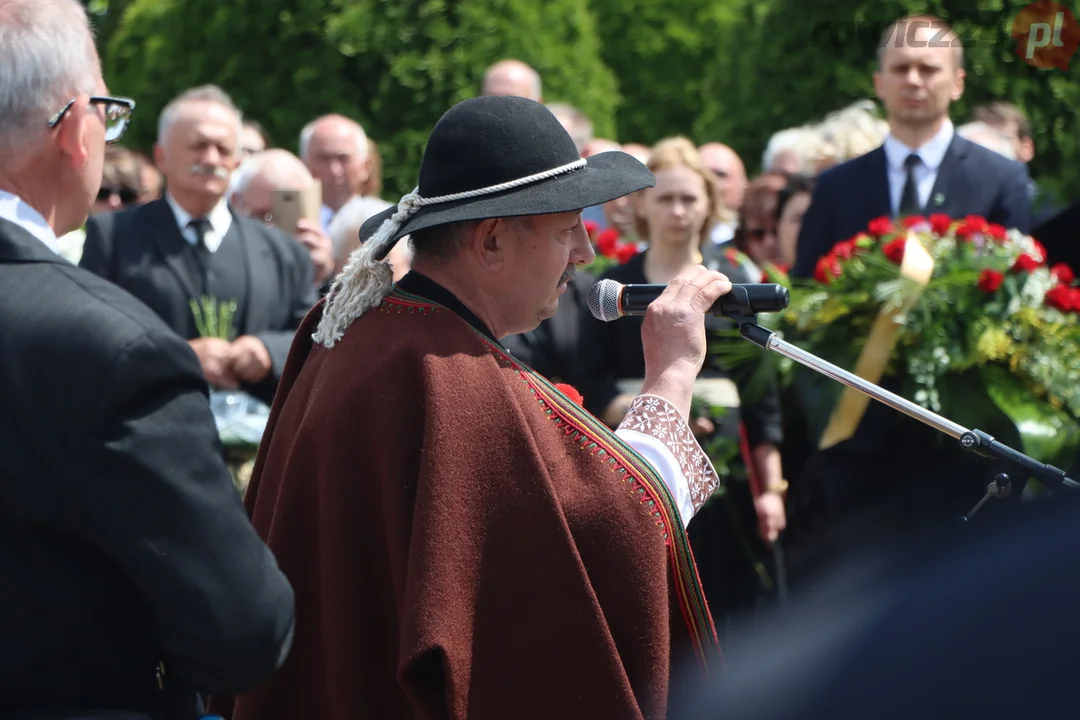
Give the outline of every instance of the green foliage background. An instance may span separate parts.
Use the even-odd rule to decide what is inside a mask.
[[[1080,74],[1076,69],[1039,71],[1018,59],[1008,28],[1024,4],[1002,0],[764,0],[292,0],[87,0],[96,18],[108,83],[114,92],[135,97],[139,103],[129,143],[146,151],[154,140],[157,115],[168,99],[187,87],[208,82],[221,84],[247,113],[267,126],[276,144],[294,150],[300,127],[317,114],[335,111],[357,118],[379,144],[384,156],[386,197],[393,198],[412,188],[428,131],[451,104],[477,94],[485,66],[502,57],[516,57],[536,67],[543,76],[545,100],[574,103],[592,117],[597,135],[647,144],[669,135],[686,134],[699,143],[716,139],[734,146],[754,173],[769,135],[786,127],[816,120],[858,98],[872,97],[878,35],[892,19],[911,12],[932,12],[952,22],[966,42],[967,90],[953,112],[954,121],[965,122],[974,103],[1003,98],[1020,105],[1032,119],[1037,147],[1031,174],[1065,200],[1080,196],[1080,123],[1074,110],[1080,103]]]

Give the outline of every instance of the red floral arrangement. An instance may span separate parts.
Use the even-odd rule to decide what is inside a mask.
[[[596,254],[595,260],[584,269],[597,276],[601,274],[614,265],[624,264],[636,256],[640,251],[637,242],[623,238],[619,230],[613,226],[600,231],[597,223],[593,221],[585,221],[585,227]]]
[[[951,417],[963,417],[974,407],[986,407],[987,399],[1014,422],[1025,442],[1024,451],[1044,462],[1067,462],[1068,452],[1080,452],[1080,292],[1074,271],[1065,264],[1049,264],[1045,247],[1032,237],[973,215],[957,219],[937,214],[893,220],[884,216],[870,221],[865,231],[835,245],[816,265],[813,282],[794,286],[786,276],[779,280],[791,288],[791,303],[776,327],[809,351],[849,369],[854,367],[875,322],[888,310],[898,327],[888,366],[908,383],[904,394],[924,406]],[[975,387],[978,398],[961,393],[960,386]]]

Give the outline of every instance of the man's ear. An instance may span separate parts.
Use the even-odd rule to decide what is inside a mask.
[[[164,168],[165,154],[164,150],[160,144],[155,143],[153,150],[153,155],[155,167],[160,171]]]
[[[501,219],[485,219],[478,222],[471,230],[470,237],[472,248],[484,268],[495,271],[501,269],[505,262],[505,254],[509,228],[505,220]]]
[[[84,95],[79,97],[68,111],[56,129],[58,147],[69,157],[73,168],[80,169],[86,165],[90,155],[89,123],[102,121],[92,116],[96,109],[89,106],[88,97]]]

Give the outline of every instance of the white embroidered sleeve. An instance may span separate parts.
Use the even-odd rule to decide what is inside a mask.
[[[661,477],[672,494],[679,509],[685,527],[719,485],[719,477],[684,419],[673,405],[661,397],[652,395],[640,395],[634,399],[627,414],[615,433],[650,463]]]

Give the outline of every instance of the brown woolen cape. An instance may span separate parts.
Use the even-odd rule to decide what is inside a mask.
[[[450,310],[399,290],[352,324],[335,348],[312,345],[322,306],[317,306],[299,329],[278,390],[246,500],[252,520],[296,590],[295,646],[282,669],[257,689],[234,700],[213,698],[210,709],[238,720],[447,718],[477,720],[573,718],[664,718],[673,674],[691,654],[703,668],[720,664],[715,634],[678,512],[654,470],[604,426]]]

